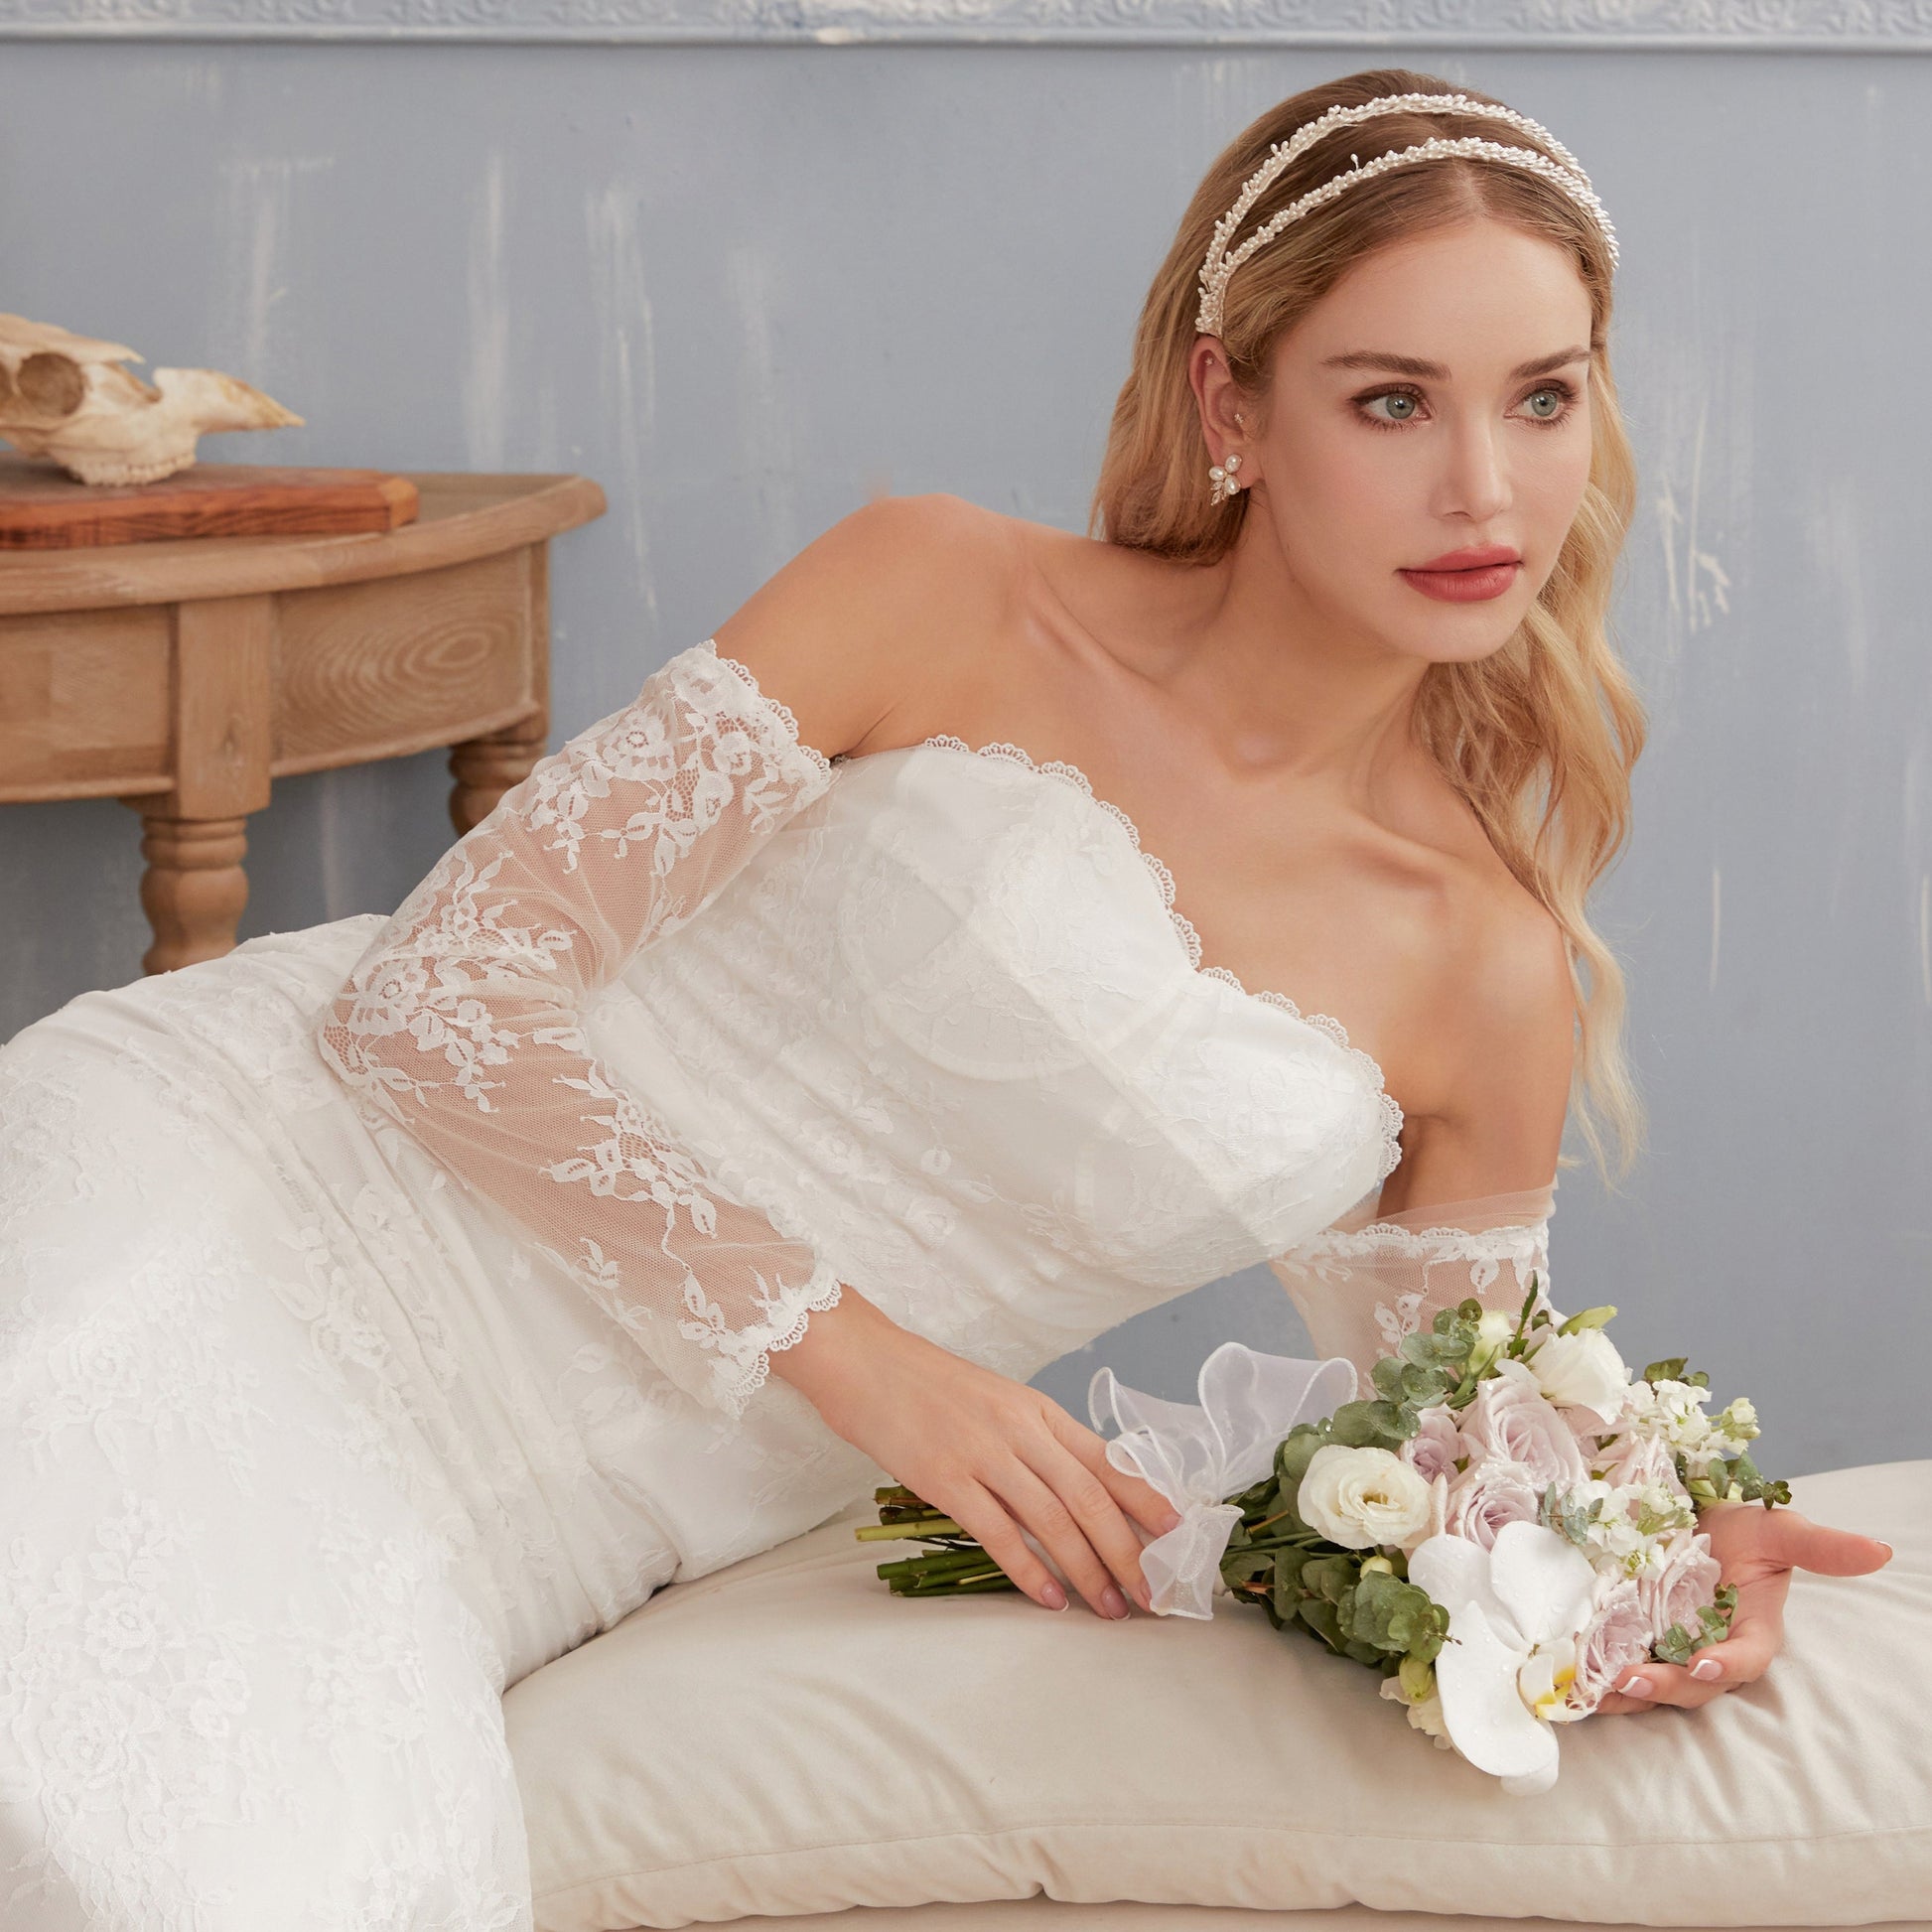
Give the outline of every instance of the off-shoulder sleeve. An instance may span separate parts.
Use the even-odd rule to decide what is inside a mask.
[[[1474,1197],[1371,1219],[1360,1209],[1269,1262],[1306,1323],[1318,1355],[1348,1357],[1365,1387],[1375,1360],[1394,1351],[1406,1335],[1430,1328],[1437,1311],[1471,1297],[1515,1316],[1537,1276],[1541,1301],[1550,1302],[1548,1236],[1555,1181],[1539,1188]]]
[[[831,782],[830,760],[798,739],[794,716],[707,638],[647,677],[636,699],[548,757],[443,859],[379,932],[317,1025],[322,1055],[356,1094],[563,1257],[586,1289],[678,1385],[703,1404],[737,1418],[767,1375],[769,1355],[802,1337],[810,1314],[838,1303],[841,1284],[804,1240],[781,1234],[761,1212],[730,1196],[588,1049],[579,1019],[585,1002],[642,948],[697,917],[776,830]]]

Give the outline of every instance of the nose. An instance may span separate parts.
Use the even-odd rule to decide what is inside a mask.
[[[1439,484],[1437,513],[1481,524],[1505,513],[1512,505],[1513,491],[1501,439],[1502,426],[1482,418],[1459,424],[1447,444],[1447,463]]]

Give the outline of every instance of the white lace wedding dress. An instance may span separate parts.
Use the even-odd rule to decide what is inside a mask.
[[[1021,1380],[1143,1308],[1264,1259],[1307,1293],[1324,1229],[1373,1198],[1398,1156],[1399,1110],[1338,1027],[1200,962],[1166,870],[1072,766],[950,739],[830,762],[709,638],[652,674],[636,700],[541,763],[397,910],[253,940],[222,960],[75,999],[0,1051],[0,1925],[34,1930],[481,1932],[530,1925],[522,1818],[498,1710],[506,1685],[621,1618],[670,1579],[696,1577],[805,1530],[885,1478],[766,1366],[849,1282],[906,1327]]]

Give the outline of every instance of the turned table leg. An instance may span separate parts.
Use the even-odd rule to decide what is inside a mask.
[[[141,900],[156,939],[143,958],[144,971],[153,974],[222,956],[233,948],[238,921],[249,897],[244,867],[246,818],[183,819],[143,811],[142,854],[148,865],[140,886]]]
[[[542,755],[548,735],[548,715],[540,712],[505,729],[454,746],[448,762],[455,782],[449,801],[450,817],[459,835],[466,834],[492,811],[505,792],[526,777]]]

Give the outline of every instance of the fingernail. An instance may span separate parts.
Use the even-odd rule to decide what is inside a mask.
[[[1176,1511],[1171,1511],[1163,1521],[1161,1527],[1163,1533],[1169,1533],[1179,1527],[1183,1517]]]
[[[1638,1677],[1630,1680],[1620,1687],[1624,1694],[1638,1698],[1649,1698],[1653,1693],[1653,1688],[1648,1678]]]
[[[1042,1601],[1055,1610],[1065,1610],[1068,1606],[1068,1599],[1064,1590],[1056,1581],[1048,1580],[1041,1587],[1040,1596]]]
[[[1113,1618],[1124,1618],[1130,1615],[1130,1606],[1125,1596],[1116,1585],[1109,1584],[1101,1594],[1100,1603],[1105,1614]]]
[[[1694,1678],[1706,1681],[1711,1681],[1721,1677],[1724,1671],[1723,1663],[1716,1658],[1706,1657],[1698,1660],[1691,1667],[1691,1674]]]
[[[1890,1561],[1895,1554],[1892,1546],[1888,1543],[1880,1539],[1873,1539],[1880,1542],[1880,1546],[1886,1551],[1886,1560]]]

